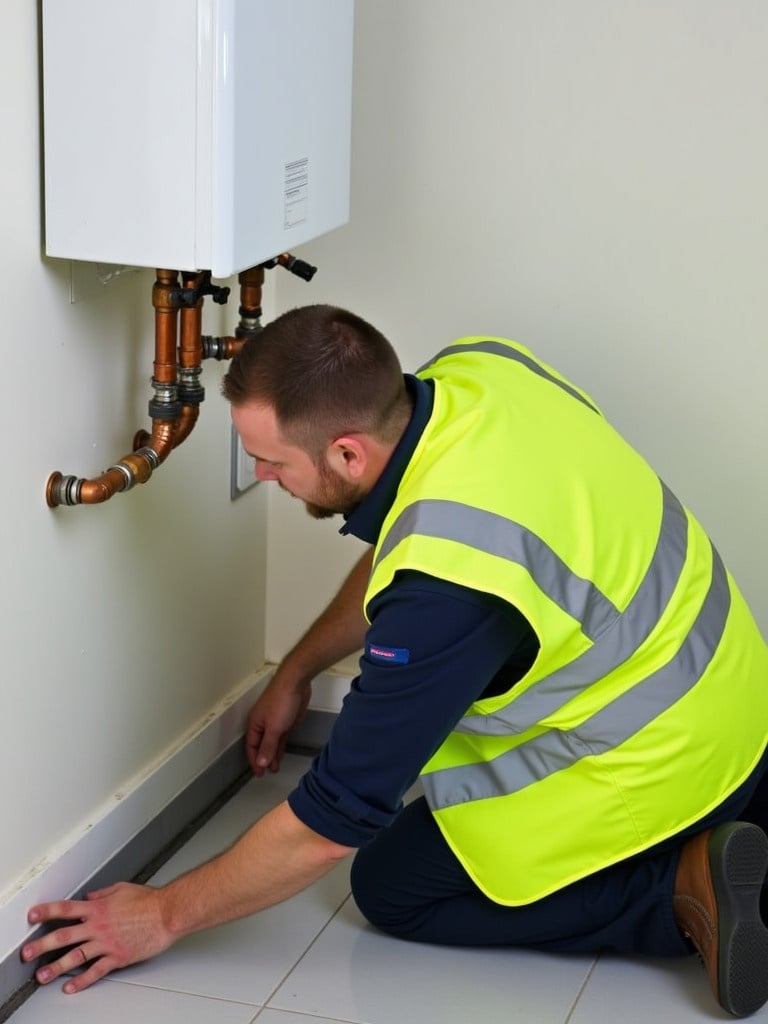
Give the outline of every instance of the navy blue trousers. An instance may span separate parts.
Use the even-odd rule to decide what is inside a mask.
[[[516,946],[550,951],[593,953],[606,950],[627,954],[666,957],[689,955],[693,949],[675,926],[672,907],[674,881],[680,849],[686,839],[712,826],[735,820],[751,821],[768,831],[768,754],[744,784],[706,818],[650,850],[579,881],[535,903],[519,907],[507,907],[494,903],[478,890],[448,846],[422,797],[407,805],[395,823],[357,853],[351,869],[352,893],[360,910],[370,923],[383,931],[404,939],[446,945],[479,946]]]

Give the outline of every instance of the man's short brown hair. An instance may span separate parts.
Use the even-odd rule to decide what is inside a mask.
[[[257,336],[248,340],[232,361],[222,384],[222,394],[232,405],[241,406],[253,401],[273,408],[280,429],[286,440],[302,448],[316,459],[331,441],[346,433],[365,432],[384,442],[395,441],[407,422],[410,406],[398,357],[389,341],[369,323],[349,311],[329,305],[312,305],[293,309],[267,324]]]

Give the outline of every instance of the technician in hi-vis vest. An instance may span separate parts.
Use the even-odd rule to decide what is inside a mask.
[[[341,512],[346,532],[370,545],[332,603],[283,661],[250,716],[247,751],[257,775],[278,769],[288,731],[306,710],[313,676],[361,647],[360,668],[325,747],[288,800],[264,819],[282,825],[263,834],[258,823],[243,839],[254,877],[269,848],[282,899],[315,878],[341,855],[357,850],[352,869],[353,896],[371,923],[401,938],[432,943],[668,956],[700,952],[717,1002],[735,1016],[747,1016],[768,1001],[768,934],[759,908],[768,862],[768,783],[764,782],[768,733],[768,650],[736,585],[700,524],[633,448],[616,433],[590,396],[512,340],[485,336],[463,338],[449,345],[415,375],[403,375],[391,345],[366,321],[335,307],[311,306],[291,311],[270,324],[235,357],[223,384],[235,425],[261,479],[274,479],[319,518]],[[226,888],[235,873],[230,852],[188,876],[188,885]],[[182,894],[172,883],[156,897],[171,918]],[[221,919],[209,910],[183,920],[187,932]],[[403,807],[403,796],[419,776],[424,793]],[[255,880],[244,914],[260,909]]]

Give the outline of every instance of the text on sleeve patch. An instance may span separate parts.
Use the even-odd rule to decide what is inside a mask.
[[[384,646],[368,642],[366,645],[366,655],[372,660],[381,663],[405,664],[409,662],[410,658],[410,653],[409,649]]]

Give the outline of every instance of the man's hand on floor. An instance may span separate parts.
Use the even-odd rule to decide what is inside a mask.
[[[47,984],[64,974],[86,967],[81,973],[67,980],[62,990],[68,994],[80,992],[112,971],[149,958],[167,949],[174,940],[163,921],[161,909],[160,891],[154,888],[126,883],[119,883],[108,888],[89,893],[85,901],[66,900],[37,905],[30,909],[28,916],[29,924],[62,923],[59,927],[40,938],[27,943],[22,950],[22,958],[26,963],[35,960],[46,954],[62,952],[58,958],[36,969],[38,983]]]

